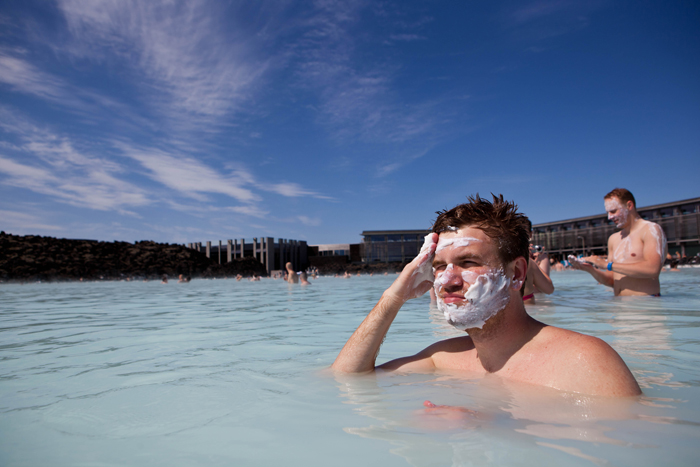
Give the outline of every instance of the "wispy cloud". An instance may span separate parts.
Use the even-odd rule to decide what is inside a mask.
[[[3,184],[51,196],[54,200],[64,202],[76,206],[99,210],[115,210],[123,214],[136,215],[124,207],[135,206],[141,206],[151,202],[142,190],[131,184],[118,179],[103,171],[84,171],[83,176],[61,173],[62,171],[53,172],[43,168],[22,164],[6,157],[0,156],[0,173],[6,175]]]
[[[251,86],[263,75],[268,66],[266,59],[255,54],[251,44],[255,37],[238,37],[227,35],[220,18],[223,5],[204,1],[176,2],[157,2],[133,0],[60,0],[59,4],[75,41],[65,48],[75,55],[97,61],[120,59],[138,78],[145,79],[144,85],[160,93],[151,96],[151,104],[167,116],[183,122],[193,118],[212,123],[222,116],[235,111],[248,99]]]
[[[391,34],[388,41],[385,43],[400,42],[412,42],[418,40],[424,40],[428,39],[424,36],[416,34]]]
[[[33,96],[53,104],[57,104],[65,110],[81,115],[87,116],[92,120],[99,120],[112,119],[116,116],[122,117],[118,124],[132,131],[147,128],[153,129],[152,122],[122,103],[101,93],[84,86],[77,86],[57,76],[42,69],[33,63],[37,59],[22,49],[0,48],[0,86],[7,86],[13,91]],[[109,109],[109,113],[103,113]]]
[[[5,231],[15,233],[19,232],[23,233],[29,230],[43,230],[60,231],[65,229],[63,227],[44,223],[42,219],[38,216],[20,212],[4,210],[0,210],[0,228]]]
[[[193,215],[197,217],[211,217],[212,213],[235,213],[257,218],[265,218],[269,215],[269,211],[264,210],[257,205],[227,206],[191,204],[191,205],[179,203],[171,200],[167,200],[167,204],[173,209]]]
[[[319,121],[329,128],[335,136],[341,139],[361,138],[364,142],[401,143],[410,142],[429,133],[436,125],[435,109],[421,104],[412,105],[396,93],[395,79],[400,68],[398,63],[391,63],[391,59],[370,61],[358,49],[358,25],[363,9],[369,5],[364,2],[323,2],[311,19],[305,24],[305,32],[290,50],[296,59],[295,64],[300,84],[317,93],[319,98]],[[408,32],[388,36],[392,40],[413,41],[424,37]]]
[[[333,199],[307,189],[296,183],[275,183],[258,181],[255,176],[243,167],[229,164],[223,167],[215,168],[196,158],[153,148],[142,149],[119,143],[114,143],[122,150],[124,155],[137,161],[148,171],[147,175],[154,180],[186,196],[201,202],[207,202],[207,194],[224,194],[246,205],[232,208],[237,213],[259,216],[265,211],[251,205],[260,201],[262,197],[253,190],[269,191],[287,197],[313,197],[321,199]]]
[[[55,101],[66,97],[66,85],[63,81],[50,74],[44,72],[26,60],[21,56],[23,51],[14,50],[15,54],[10,54],[7,49],[0,49],[0,83],[10,86],[13,90],[24,93]]]
[[[303,224],[308,226],[312,226],[315,227],[321,225],[321,220],[318,218],[311,218],[307,216],[297,216],[297,220]]]
[[[560,11],[568,9],[577,4],[578,3],[571,0],[543,0],[524,5],[511,12],[511,17],[515,23],[525,23],[560,12]]]
[[[270,191],[286,197],[297,197],[308,196],[320,199],[326,199],[330,200],[334,198],[326,196],[306,189],[295,183],[288,183],[268,184],[258,184],[258,187],[266,191]]]
[[[145,205],[152,202],[145,190],[116,176],[125,169],[111,161],[76,150],[68,138],[55,135],[49,131],[32,125],[8,109],[0,108],[0,127],[8,134],[18,139],[18,144],[6,145],[6,151],[18,155],[14,157],[0,153],[0,173],[5,175],[1,182],[6,185],[29,190],[50,196],[57,200],[76,206],[86,207],[99,210],[115,210],[124,214],[136,215],[126,208]],[[17,157],[21,156],[22,162],[17,162]]]
[[[241,170],[228,173],[211,168],[201,161],[191,157],[173,155],[157,149],[151,148],[144,150],[122,145],[124,155],[137,161],[147,170],[150,177],[168,187],[188,197],[201,201],[207,201],[205,194],[223,194],[242,202],[249,202],[258,201],[259,197],[246,187],[250,180],[250,174]]]
[[[563,35],[584,28],[589,24],[588,17],[590,13],[604,6],[606,0],[594,0],[583,2],[572,0],[539,0],[520,5],[516,8],[509,10],[503,17],[504,25],[513,31],[519,40],[532,41],[539,41]],[[541,51],[529,47],[529,51]]]

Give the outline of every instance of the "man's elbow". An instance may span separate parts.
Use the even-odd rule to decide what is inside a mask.
[[[336,361],[330,367],[332,371],[340,373],[353,374],[361,374],[370,372],[374,370],[374,366],[370,367],[362,366],[341,362]]]

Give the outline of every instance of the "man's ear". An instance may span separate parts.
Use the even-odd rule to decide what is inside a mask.
[[[527,260],[523,257],[519,257],[511,262],[509,270],[512,267],[513,277],[513,282],[523,284],[525,281],[527,276],[528,264]]]
[[[630,200],[629,200],[625,203],[628,210],[632,210],[635,207],[633,202]]]

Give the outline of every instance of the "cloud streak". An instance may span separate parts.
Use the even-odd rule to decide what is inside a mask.
[[[227,174],[216,170],[191,157],[177,156],[156,149],[142,150],[128,147],[124,147],[124,155],[138,161],[143,167],[147,169],[151,178],[156,181],[186,196],[203,202],[207,201],[205,193],[226,195],[245,203],[257,201],[261,198],[244,186],[249,183],[250,175],[243,171],[235,171]]]
[[[357,27],[363,12],[368,6],[367,2],[321,2],[315,14],[305,25],[305,32],[290,51],[294,55],[299,85],[318,92],[319,102],[319,120],[332,131],[335,137],[342,139],[358,138],[371,143],[408,143],[426,135],[436,126],[435,109],[423,104],[413,106],[396,93],[395,78],[401,67],[388,57],[378,60],[367,60],[359,48]],[[389,33],[386,40],[408,42],[427,39],[410,31],[397,34]]]
[[[142,149],[136,148],[120,143],[116,143],[125,156],[138,161],[147,171],[147,176],[187,197],[203,202],[208,201],[207,194],[219,194],[228,196],[246,205],[233,208],[237,213],[259,216],[263,211],[256,207],[249,206],[262,200],[261,196],[254,191],[256,189],[274,193],[286,197],[313,197],[321,199],[333,199],[307,189],[296,183],[266,183],[258,181],[247,169],[214,168],[195,158],[152,148]]]
[[[265,73],[268,63],[257,56],[250,45],[252,37],[248,41],[227,37],[219,18],[221,5],[202,1],[180,2],[166,2],[107,0],[60,0],[59,5],[75,40],[68,49],[73,55],[99,61],[121,59],[136,76],[146,80],[145,86],[159,93],[151,97],[151,105],[168,117],[184,122],[196,117],[198,122],[214,123],[218,118],[235,111],[249,98],[250,87]],[[184,112],[188,118],[181,118]]]
[[[6,50],[0,49],[0,82],[19,92],[36,96],[53,101],[62,100],[66,97],[65,89],[66,85],[63,81],[49,74],[42,71],[24,59],[11,54]]]
[[[43,230],[60,231],[65,229],[63,227],[44,223],[42,219],[38,216],[30,214],[13,211],[4,210],[0,210],[0,219],[2,219],[2,223],[0,226],[3,230],[12,231],[29,229],[36,230]]]
[[[5,146],[5,150],[20,155],[23,162],[19,162],[13,157],[0,153],[0,174],[6,175],[2,181],[6,185],[24,189],[50,196],[56,200],[76,206],[99,210],[115,210],[122,213],[134,215],[127,208],[146,205],[152,202],[145,190],[116,176],[125,170],[119,165],[106,159],[89,155],[75,149],[71,141],[39,128],[21,119],[17,114],[5,109],[0,109],[0,128],[18,139],[18,144]]]

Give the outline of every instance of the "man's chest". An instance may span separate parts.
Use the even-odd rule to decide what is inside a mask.
[[[612,261],[621,263],[630,262],[636,262],[643,259],[644,244],[642,240],[639,236],[632,234],[628,235],[628,236],[617,239],[617,241],[613,243]]]

